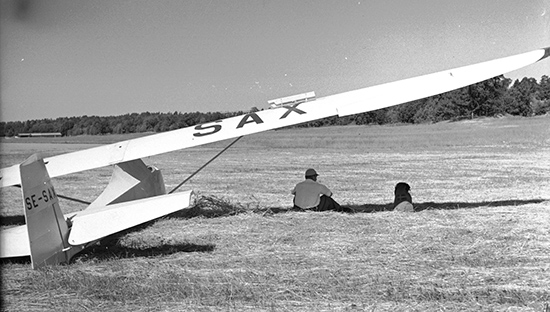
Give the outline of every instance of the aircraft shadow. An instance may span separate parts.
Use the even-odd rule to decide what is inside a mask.
[[[165,245],[142,249],[125,247],[118,245],[115,243],[106,243],[102,241],[100,244],[89,247],[76,255],[71,259],[70,263],[79,262],[90,262],[108,260],[130,258],[146,258],[169,255],[182,252],[210,252],[215,249],[215,245],[210,244],[202,245],[188,243],[172,245]],[[30,264],[30,256],[24,257],[10,258],[0,259],[0,264],[16,263],[21,264]]]
[[[210,252],[215,249],[215,245],[211,244],[200,245],[198,244],[187,243],[171,245],[164,245],[141,249],[121,246],[115,243],[107,243],[103,241],[98,245],[93,246],[84,250],[72,258],[71,262],[80,261],[85,262],[117,259],[130,258],[146,258],[169,255],[182,252]]]
[[[24,215],[17,215],[13,216],[4,216],[0,217],[0,225],[3,226],[20,225],[24,225],[25,223],[25,219]]]
[[[211,244],[195,244],[191,243],[171,244],[162,244],[158,246],[143,248],[136,248],[119,245],[120,238],[129,233],[140,231],[153,225],[156,219],[145,223],[106,237],[100,240],[100,242],[85,249],[72,258],[70,262],[79,261],[91,261],[106,260],[116,258],[120,259],[123,258],[150,257],[162,256],[169,255],[181,252],[210,252],[215,249],[215,245]]]

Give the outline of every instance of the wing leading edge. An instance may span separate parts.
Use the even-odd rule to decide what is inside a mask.
[[[375,86],[335,95],[332,97],[347,104],[339,105],[338,112],[339,116],[345,116],[364,112],[365,102],[369,101],[369,110],[374,110],[400,104],[450,91],[483,81],[537,62],[549,56],[550,54],[550,47],[521,54],[443,71]],[[399,89],[399,93],[394,91]]]
[[[173,151],[288,126],[333,116],[344,116],[371,111],[404,103],[449,91],[485,80],[537,62],[550,56],[550,47],[513,56],[398,81],[365,88],[329,96],[309,102],[246,114],[203,124],[93,148],[51,157],[45,159],[50,177],[55,177]],[[0,187],[20,184],[21,179],[17,165],[0,169]],[[406,91],[393,92],[397,89]]]

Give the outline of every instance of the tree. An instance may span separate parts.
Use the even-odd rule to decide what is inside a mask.
[[[475,116],[493,116],[503,112],[499,106],[501,98],[505,95],[511,80],[502,75],[468,86],[467,88],[470,99],[469,103],[463,107],[469,111],[472,118]]]
[[[538,115],[545,114],[550,112],[550,78],[544,74],[541,78],[538,90],[535,94],[535,98],[532,98],[531,105],[533,115]]]
[[[445,120],[450,120],[465,115],[468,111],[463,107],[467,106],[469,96],[466,89],[462,88],[431,97],[425,99],[423,104],[418,106],[419,108],[411,119],[415,122],[413,123],[432,122],[437,122]]]
[[[387,109],[381,109],[373,111],[372,111],[356,115],[354,120],[357,125],[378,124],[383,124],[387,122],[386,115]]]
[[[520,81],[516,80],[513,85],[509,90],[509,94],[514,100],[515,106],[511,114],[526,116],[532,115],[533,111],[532,102],[532,98],[539,89],[540,88],[537,82],[534,78],[524,78]]]
[[[414,117],[418,111],[422,109],[425,106],[428,99],[422,99],[414,101],[393,107],[394,112],[394,116],[397,120],[397,122],[406,123],[414,123],[415,121]]]
[[[69,131],[73,128],[75,124],[74,121],[70,120],[67,120],[63,122],[59,130],[63,136],[67,136]]]

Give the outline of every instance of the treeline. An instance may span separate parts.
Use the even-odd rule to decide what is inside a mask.
[[[316,127],[328,125],[407,123],[421,123],[470,118],[495,116],[504,114],[524,116],[531,116],[545,114],[550,112],[550,78],[544,74],[539,82],[533,78],[523,78],[512,83],[511,79],[500,76],[469,86],[442,94],[392,107],[346,117],[332,117],[303,124],[297,127]],[[199,112],[187,113],[174,112],[170,113],[135,113],[118,116],[109,116],[105,117],[97,116],[63,117],[55,119],[47,119],[10,122],[0,122],[0,136],[14,136],[20,133],[41,133],[60,132],[63,136],[117,134],[148,132],[163,132],[244,114],[244,111],[226,113],[214,112],[203,113]]]
[[[148,112],[127,114],[118,116],[92,116],[70,117],[62,117],[54,119],[47,119],[10,122],[0,122],[0,136],[12,137],[22,133],[53,133],[58,132],[65,136],[90,135],[120,134],[150,132],[163,132],[235,116],[243,114],[243,111],[226,113],[214,112],[203,113],[199,112],[185,113],[176,112],[170,113],[152,113]]]

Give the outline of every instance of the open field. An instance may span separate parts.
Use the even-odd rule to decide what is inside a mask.
[[[550,302],[550,117],[485,119],[428,125],[328,127],[324,128],[279,130],[245,137],[181,188],[195,190],[201,199],[199,206],[106,240],[92,252],[81,253],[70,265],[32,271],[28,262],[4,263],[2,267],[2,309],[8,311],[436,311],[544,311]],[[320,181],[331,188],[339,202],[361,212],[355,214],[296,212],[274,213],[291,207],[290,189],[303,178],[303,171],[312,166],[321,174]],[[32,141],[3,139],[0,150],[2,167],[20,162],[32,153],[40,151],[47,156],[116,141],[122,137],[75,137]],[[169,191],[231,141],[226,141],[148,158],[144,161],[161,169]],[[110,168],[104,168],[54,179],[57,194],[89,200],[100,194],[110,177]],[[401,180],[410,183],[417,213],[399,213],[388,211],[361,213],[365,211],[384,210],[393,199],[393,186]],[[3,226],[20,223],[23,217],[19,189],[2,189],[0,212]],[[61,200],[61,208],[65,213],[83,209],[83,205]]]

